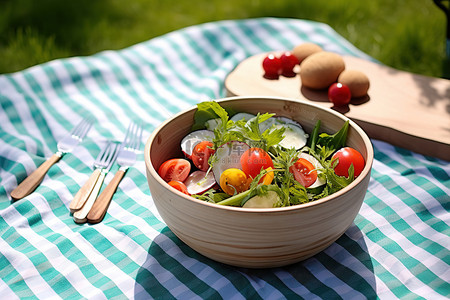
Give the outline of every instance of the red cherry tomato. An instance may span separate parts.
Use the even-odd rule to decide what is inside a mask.
[[[331,102],[336,106],[341,106],[346,105],[350,102],[351,98],[351,92],[348,86],[344,84],[340,83],[334,83],[329,87],[328,92],[328,97]]]
[[[209,141],[202,141],[195,146],[191,157],[192,161],[194,164],[198,169],[206,172],[209,168],[208,160],[210,156],[214,154],[215,150],[213,148],[212,150],[213,144],[213,143]]]
[[[188,176],[190,172],[191,167],[190,162],[185,159],[181,159],[177,158],[175,159],[171,159],[164,162],[159,168],[158,173],[161,177],[163,179],[167,182],[171,181],[176,180],[183,182]]]
[[[300,63],[299,62],[296,56],[294,56],[291,52],[287,51],[280,56],[282,71],[282,75],[286,77],[294,77],[297,75],[293,70],[296,65]]]
[[[187,189],[186,185],[182,182],[181,181],[173,180],[174,181],[169,181],[168,184],[172,187],[183,193],[187,195],[190,195],[187,190]]]
[[[317,179],[317,172],[313,164],[307,160],[303,158],[299,158],[289,169],[289,170],[294,176],[295,180],[305,187],[308,187],[312,185]]]
[[[365,164],[365,161],[362,155],[358,151],[354,149],[349,147],[345,147],[337,151],[332,157],[332,161],[338,159],[338,162],[334,170],[336,175],[348,177],[349,176],[348,172],[350,165],[354,164],[353,165],[354,169],[354,177],[359,176],[363,169]]]
[[[273,162],[270,156],[267,152],[262,149],[253,147],[249,149],[243,153],[240,160],[243,172],[252,178],[254,178],[261,173],[261,169],[274,168]]]
[[[281,60],[273,54],[268,54],[264,59],[262,65],[265,72],[264,77],[268,79],[278,79],[279,75],[281,71]]]

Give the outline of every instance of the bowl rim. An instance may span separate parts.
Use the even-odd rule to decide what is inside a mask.
[[[323,110],[336,116],[344,121],[348,120],[352,128],[357,131],[363,140],[367,151],[367,157],[364,168],[361,173],[351,184],[340,190],[332,194],[314,201],[296,205],[282,207],[268,208],[246,208],[222,205],[219,205],[194,198],[170,187],[159,175],[150,160],[150,146],[156,137],[158,132],[167,124],[181,115],[193,110],[197,110],[197,105],[192,106],[175,114],[164,121],[157,127],[153,131],[146,142],[144,152],[144,159],[147,170],[155,180],[170,192],[174,193],[183,198],[201,205],[205,205],[215,209],[221,209],[243,213],[285,213],[290,211],[322,205],[346,193],[354,187],[362,183],[366,176],[370,176],[371,169],[373,164],[374,154],[373,145],[368,136],[362,128],[352,120],[344,115],[338,112],[326,107],[300,99],[284,97],[262,96],[234,96],[209,100],[219,102],[227,102],[243,100],[258,99],[296,102],[317,108]]]

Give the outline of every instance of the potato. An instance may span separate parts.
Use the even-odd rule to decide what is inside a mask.
[[[338,82],[339,82],[348,86],[351,92],[353,98],[361,97],[367,95],[368,90],[370,85],[369,79],[363,72],[355,70],[345,70],[338,76]]]
[[[345,64],[343,58],[339,55],[335,53],[325,51],[321,51],[313,54],[304,59],[300,66],[300,76],[303,86],[314,89],[324,89],[329,87],[332,83],[336,82],[339,75],[345,68]]]
[[[315,52],[323,51],[321,47],[319,45],[312,43],[302,43],[304,44],[300,44],[295,47],[294,48],[292,52],[295,57],[299,60],[300,64],[304,59],[312,54],[317,53]]]

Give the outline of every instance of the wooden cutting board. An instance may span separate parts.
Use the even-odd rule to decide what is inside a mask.
[[[397,146],[411,150],[422,154],[439,158],[450,161],[450,80],[424,76],[398,70],[373,62],[350,56],[343,56],[346,68],[362,71],[367,75],[370,81],[370,88],[366,97],[355,99],[345,108],[336,108],[328,101],[327,90],[314,90],[302,87],[300,76],[289,78],[280,76],[276,81],[263,78],[262,62],[267,53],[261,53],[243,61],[226,77],[225,86],[228,96],[268,96],[285,97],[306,100],[341,112],[361,126],[371,138],[382,140]]]

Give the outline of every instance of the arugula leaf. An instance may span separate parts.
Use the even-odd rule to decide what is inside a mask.
[[[326,176],[326,185],[323,191],[317,195],[313,195],[313,199],[319,199],[327,196],[340,190],[350,184],[354,179],[354,169],[352,164],[349,170],[349,176],[348,178],[341,176],[335,175],[334,168],[338,161],[332,161],[328,160],[322,162],[323,168],[320,173]]]
[[[267,149],[277,145],[285,138],[284,133],[286,129],[285,127],[281,127],[281,128],[271,130],[270,128],[266,130],[262,133],[262,138],[265,142]]]
[[[289,170],[289,169],[293,164],[296,160],[300,152],[292,148],[287,150],[281,150],[279,147],[276,151],[274,159],[274,167],[282,171],[277,172],[274,178],[275,183],[279,186],[281,190],[283,195],[282,200],[285,206],[295,205],[298,204],[305,203],[310,201],[306,188],[296,181],[293,175]]]
[[[349,125],[349,121],[346,121],[339,131],[332,135],[325,133],[321,133],[319,136],[316,144],[319,149],[319,154],[325,159],[329,157],[333,153],[337,150],[345,146],[347,138],[348,131]]]
[[[295,205],[310,202],[311,200],[309,199],[307,191],[305,187],[295,180],[293,180],[291,185],[289,188],[289,199],[290,205]]]
[[[316,146],[319,135],[319,130],[321,125],[321,121],[319,120],[318,119],[313,130],[310,137],[308,145],[310,149],[310,151],[315,151]]]
[[[228,194],[220,192],[218,192],[214,189],[209,189],[209,190],[200,195],[190,195],[193,197],[200,200],[208,202],[216,203],[224,200],[230,197]]]
[[[228,114],[229,117],[235,114],[235,111],[229,108],[225,109],[220,106],[217,102],[213,101],[205,101],[197,104],[197,109],[194,114],[194,123],[192,127],[192,131],[206,128],[205,125],[206,121],[213,119],[220,118],[223,113],[222,110]]]
[[[221,120],[218,125],[214,130],[215,136],[213,140],[214,146],[215,149],[232,140],[240,139],[231,130],[234,126],[234,122],[229,119],[229,115],[227,111],[223,108],[216,102],[211,101],[209,102],[205,102],[201,103],[201,107],[206,107],[207,110],[213,111],[216,116]]]
[[[274,114],[267,113],[263,114],[257,114],[256,117],[246,122],[242,121],[235,122],[236,127],[235,130],[238,131],[251,146],[261,148],[266,151],[271,147],[277,145],[284,137],[285,128],[282,128],[274,130],[271,128],[266,129],[263,133],[262,131],[261,133],[259,125],[263,122],[274,116]]]

